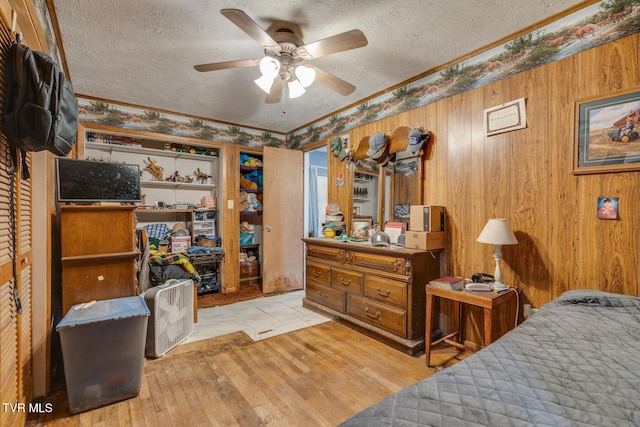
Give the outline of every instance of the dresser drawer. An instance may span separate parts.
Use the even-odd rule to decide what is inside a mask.
[[[364,296],[371,299],[392,305],[405,310],[407,306],[407,283],[383,278],[370,275],[364,275]]]
[[[306,266],[306,279],[312,279],[318,281],[323,282],[329,286],[331,282],[331,270],[329,266],[311,261],[307,259]]]
[[[346,313],[346,293],[322,285],[312,281],[307,281],[306,286],[306,297],[311,300],[338,311],[342,313]]]
[[[354,251],[349,250],[346,256],[347,263],[354,266],[374,269],[378,271],[405,275],[409,276],[410,270],[407,266],[408,264],[404,258],[396,256],[390,256],[372,253]]]
[[[339,268],[332,268],[331,273],[331,284],[334,288],[344,292],[356,293],[362,296],[363,290],[363,274],[358,272]]]
[[[406,338],[406,311],[395,308],[352,294],[347,294],[347,314],[375,326],[388,331],[392,333]]]
[[[260,261],[247,261],[240,263],[240,279],[256,277],[260,276]]]
[[[308,244],[306,253],[308,257],[312,257],[334,261],[344,263],[345,257],[345,250],[331,247],[320,246],[316,245]]]

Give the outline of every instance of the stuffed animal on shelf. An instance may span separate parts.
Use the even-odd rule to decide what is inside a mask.
[[[239,202],[240,212],[247,212],[258,211],[262,210],[262,205],[255,194],[242,191],[240,193]]]
[[[258,188],[258,184],[245,178],[246,177],[242,176],[240,178],[240,186],[243,188],[252,189],[256,189]]]

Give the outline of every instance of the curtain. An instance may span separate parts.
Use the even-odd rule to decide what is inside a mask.
[[[309,237],[319,237],[322,233],[322,221],[324,218],[324,212],[327,202],[327,168],[319,166],[309,165]]]
[[[309,212],[310,216],[309,221],[309,233],[310,237],[319,237],[318,222],[318,184],[317,167],[312,165],[309,169]]]

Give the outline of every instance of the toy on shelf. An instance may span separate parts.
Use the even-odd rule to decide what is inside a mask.
[[[197,168],[196,175],[196,181],[201,184],[206,184],[209,178],[213,177],[205,172],[203,172],[198,168]]]
[[[261,160],[243,153],[241,153],[240,156],[240,165],[246,167],[262,167],[263,165]]]
[[[255,194],[244,191],[241,190],[239,200],[240,212],[258,212],[262,210],[262,205]]]
[[[258,189],[258,184],[248,179],[241,175],[240,178],[240,187],[244,189]]]
[[[152,161],[150,157],[147,158],[148,162],[144,160],[145,166],[145,170],[149,171],[156,180],[161,181],[163,180],[163,173],[162,175],[163,168],[157,164],[157,161],[153,160]]]

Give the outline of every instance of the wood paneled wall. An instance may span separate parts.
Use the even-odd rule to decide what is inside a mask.
[[[508,219],[519,241],[518,245],[503,247],[503,271],[505,283],[520,288],[525,301],[539,307],[569,289],[588,288],[638,296],[640,277],[639,259],[640,241],[640,171],[583,175],[572,175],[574,143],[574,111],[577,100],[636,87],[640,90],[639,34],[635,34],[564,59],[422,107],[351,130],[351,142],[381,130],[390,136],[398,126],[424,127],[432,132],[432,147],[424,162],[423,200],[425,204],[444,205],[447,209],[447,248],[445,255],[448,273],[468,277],[475,271],[494,272],[492,246],[475,242],[489,217],[504,217]],[[527,128],[489,137],[483,133],[483,110],[521,97],[526,97]],[[620,197],[618,221],[600,220],[595,217],[598,196]],[[330,159],[331,168],[336,162]]]

